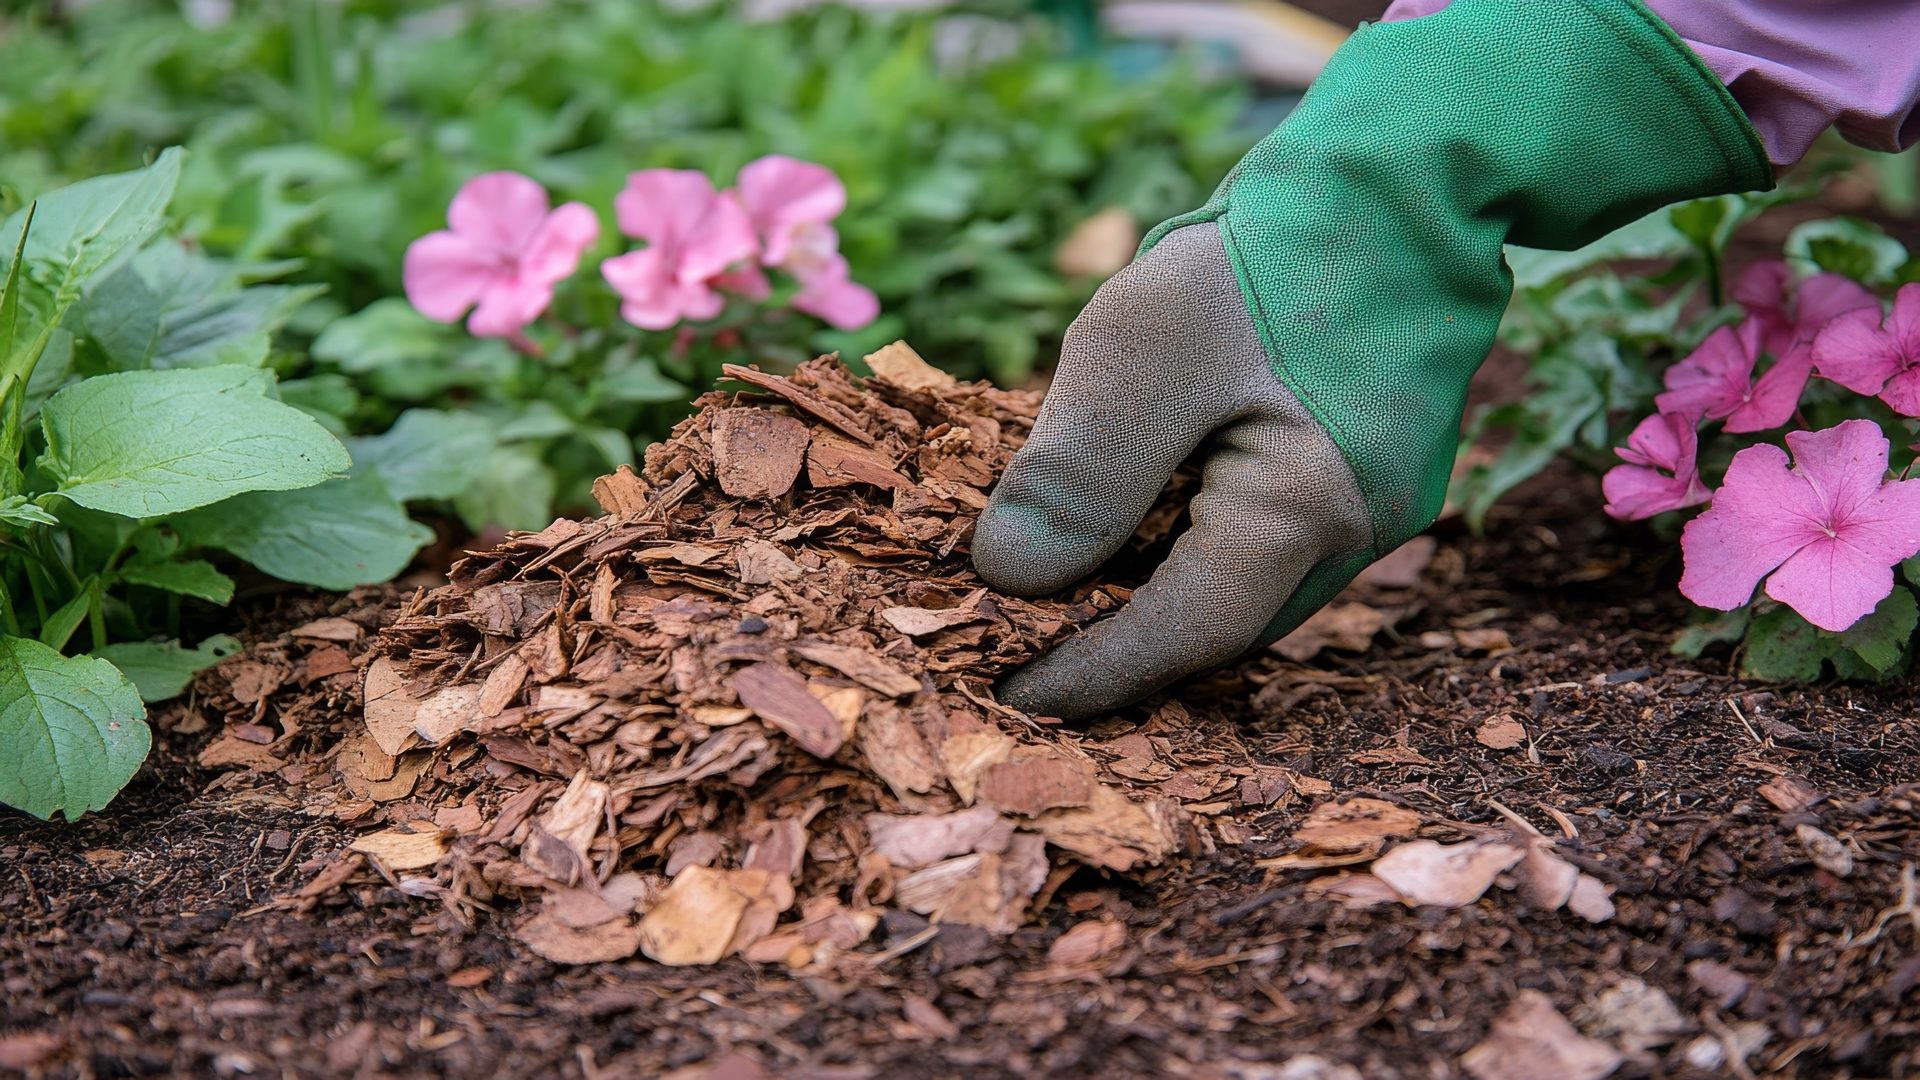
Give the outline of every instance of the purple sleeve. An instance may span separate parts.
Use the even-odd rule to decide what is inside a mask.
[[[1920,3],[1903,0],[1646,0],[1648,6],[1671,26],[1728,87],[1756,129],[1776,166],[1798,161],[1823,129],[1834,125],[1850,141],[1875,150],[1898,151],[1920,139]],[[1445,7],[1449,0],[1394,0],[1382,18],[1387,21],[1425,16]]]

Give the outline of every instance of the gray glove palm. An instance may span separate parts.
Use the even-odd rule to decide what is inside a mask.
[[[1180,463],[1199,449],[1204,457],[1203,489],[1191,504],[1192,528],[1180,537],[1167,560],[1124,608],[1006,679],[1000,698],[1030,713],[1075,718],[1113,709],[1184,676],[1227,661],[1285,630],[1274,623],[1311,569],[1327,560],[1367,559],[1374,543],[1367,511],[1351,469],[1330,437],[1274,375],[1215,225],[1208,223],[1178,229],[1104,285],[1068,331],[1055,378],[1031,435],[994,492],[973,538],[973,562],[986,581],[1017,596],[1054,593],[1094,570],[1128,539]]]

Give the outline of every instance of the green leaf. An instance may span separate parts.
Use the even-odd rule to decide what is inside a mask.
[[[386,433],[347,441],[356,469],[378,471],[393,497],[402,501],[421,499],[450,499],[467,489],[481,473],[496,442],[492,424],[475,413],[414,409],[404,411]]]
[[[164,701],[177,696],[183,691],[194,674],[240,651],[242,643],[227,635],[215,635],[204,640],[198,649],[190,650],[181,647],[177,641],[128,643],[109,645],[94,651],[91,655],[110,662],[132,681],[143,700],[150,703]]]
[[[1692,249],[1688,237],[1675,226],[1669,209],[1663,208],[1613,231],[1575,251],[1550,251],[1510,246],[1504,251],[1518,291],[1547,285],[1573,272],[1599,263],[1623,260],[1650,260],[1676,257],[1687,253]]]
[[[1831,652],[1831,644],[1819,630],[1786,605],[1777,605],[1754,616],[1747,635],[1747,648],[1742,665],[1746,674],[1762,680],[1780,682],[1811,682],[1820,676],[1823,662]]]
[[[126,173],[90,178],[51,193],[37,200],[32,230],[25,235],[20,261],[25,266],[18,302],[20,306],[12,334],[14,346],[0,363],[16,370],[31,360],[67,310],[79,297],[82,285],[123,251],[142,243],[159,230],[179,176],[182,151],[170,147],[149,167]],[[25,209],[0,224],[0,249],[14,251],[25,231]]]
[[[0,499],[0,524],[11,525],[21,530],[34,525],[58,526],[59,520],[23,495],[14,495]]]
[[[647,356],[619,366],[613,366],[603,375],[600,385],[601,396],[607,401],[631,403],[654,403],[687,401],[693,396],[691,389],[663,375],[654,359]]]
[[[39,642],[0,635],[0,801],[45,820],[60,811],[71,821],[86,811],[104,808],[131,778],[148,753],[151,737],[139,695],[133,684],[108,661],[86,657],[65,657]]]
[[[339,590],[388,580],[406,568],[415,553],[433,538],[432,530],[412,521],[375,472],[366,472],[303,489],[242,495],[174,519],[173,524],[191,545],[223,549],[284,580]]]
[[[491,455],[478,481],[454,501],[456,508],[468,526],[479,532],[489,526],[499,526],[511,529],[539,530],[553,521],[552,505],[556,488],[554,475],[537,456],[520,447],[498,447]]]
[[[242,268],[185,249],[177,242],[165,239],[146,248],[115,272],[93,284],[77,311],[86,331],[119,370],[161,369],[231,364],[257,367],[267,360],[273,332],[281,328],[297,309],[324,291],[323,287],[272,285],[241,287]]]
[[[78,592],[45,619],[39,637],[42,644],[57,650],[64,649],[74,633],[86,619],[97,598],[96,581],[89,577]]]
[[[119,570],[119,578],[125,582],[198,598],[223,606],[231,600],[234,588],[232,579],[204,560],[187,560],[175,562],[130,563]]]
[[[1911,591],[1897,585],[1888,596],[1876,606],[1875,610],[1838,635],[1839,643],[1856,654],[1877,672],[1884,672],[1893,667],[1907,647],[1920,620],[1920,610]]]
[[[516,414],[498,427],[499,441],[506,442],[558,438],[572,433],[576,426],[575,420],[549,401],[535,399],[524,403]]]
[[[37,204],[31,204],[25,209],[20,232],[15,242],[4,282],[0,284],[0,378],[13,369],[10,360],[24,343],[20,339],[21,282],[24,268],[23,252]],[[0,407],[6,404],[4,400],[0,400]],[[0,385],[0,392],[7,388]]]
[[[1669,650],[1675,655],[1690,658],[1698,658],[1709,645],[1739,641],[1744,635],[1752,616],[1751,607],[1742,607],[1730,612],[1712,612],[1705,621],[1699,621],[1700,616],[1707,613],[1696,613],[1696,621],[1677,635]]]
[[[331,323],[314,342],[310,351],[315,359],[332,362],[346,372],[358,373],[393,364],[428,363],[444,359],[449,351],[449,329],[420,316],[404,299],[386,298],[374,302],[359,312]]]
[[[303,412],[263,396],[272,376],[243,368],[216,367],[193,370],[118,373],[91,378],[62,390],[47,403],[41,417],[49,448],[42,464],[61,482],[60,494],[83,506],[138,519],[177,513],[249,491],[294,489],[316,484],[351,467],[351,460],[343,446]]]
[[[1905,247],[1871,222],[1849,217],[1831,217],[1808,221],[1790,231],[1784,246],[1786,258],[1803,271],[1818,269],[1841,274],[1869,284],[1887,284],[1909,257]]]

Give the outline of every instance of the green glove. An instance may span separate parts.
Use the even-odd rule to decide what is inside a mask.
[[[1719,80],[1638,0],[1457,0],[1430,17],[1361,28],[1335,55],[1294,114],[1231,172],[1205,207],[1162,224],[1149,235],[1136,262],[1106,284],[1068,332],[1059,369],[1030,439],[1012,463],[975,530],[974,563],[989,583],[1023,596],[1055,592],[1095,569],[1127,539],[1177,464],[1199,450],[1206,469],[1191,528],[1129,606],[1007,679],[1000,696],[1026,711],[1073,718],[1105,711],[1283,635],[1332,598],[1360,569],[1429,525],[1440,509],[1457,444],[1467,382],[1490,348],[1512,287],[1502,245],[1571,249],[1666,203],[1690,197],[1770,187],[1770,172],[1757,137]]]

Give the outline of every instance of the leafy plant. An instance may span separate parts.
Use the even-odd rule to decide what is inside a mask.
[[[1669,207],[1575,253],[1512,252],[1517,300],[1502,339],[1534,356],[1529,375],[1536,393],[1475,417],[1473,435],[1504,435],[1502,453],[1466,473],[1454,495],[1475,528],[1498,497],[1563,454],[1606,472],[1607,513],[1624,520],[1651,519],[1662,536],[1681,535],[1682,593],[1710,610],[1675,640],[1674,651],[1694,657],[1718,642],[1742,642],[1741,664],[1753,677],[1782,681],[1888,677],[1908,670],[1917,621],[1914,593],[1887,568],[1904,560],[1911,581],[1920,544],[1920,481],[1910,481],[1920,418],[1920,285],[1912,285],[1920,263],[1878,227],[1850,218],[1816,218],[1791,231],[1779,261],[1752,264],[1729,278],[1723,262],[1733,231],[1771,205],[1813,192],[1804,185],[1758,198],[1724,197]],[[1662,269],[1626,275],[1615,267],[1658,259]],[[1680,515],[1710,503],[1680,532]]]
[[[143,170],[85,180],[47,195],[0,224],[6,271],[0,290],[0,800],[42,817],[101,809],[134,773],[149,747],[142,702],[177,695],[193,672],[234,651],[238,643],[217,634],[188,649],[178,642],[182,602],[227,603],[235,581],[197,551],[226,551],[288,580],[341,587],[384,579],[401,569],[426,538],[370,469],[351,477],[348,449],[309,416],[276,398],[275,377],[266,368],[272,332],[313,289],[241,284],[246,275],[160,236],[184,156],[170,149]],[[362,523],[359,545],[335,540],[342,520]]]
[[[496,443],[452,498],[435,494],[474,524],[544,525],[556,504],[582,505],[590,480],[666,430],[727,360],[794,361],[835,348],[855,356],[901,336],[964,373],[1020,382],[1045,360],[1098,282],[1099,271],[1055,267],[1055,252],[1089,218],[1116,211],[1139,228],[1194,205],[1260,132],[1242,124],[1244,95],[1181,64],[1128,72],[1099,54],[1072,55],[1049,23],[1014,14],[1023,4],[976,4],[970,16],[866,14],[830,7],[755,23],[667,3],[565,0],[534,6],[421,9],[401,0],[241,5],[216,25],[192,24],[173,3],[103,0],[16,24],[0,46],[0,196],[23,201],[63,178],[126,166],[170,141],[194,150],[174,206],[188,236],[246,269],[272,259],[281,280],[329,289],[291,315],[285,340],[313,339],[311,349],[274,355],[286,400],[341,435],[378,435],[412,409],[483,417]],[[878,293],[882,317],[856,332],[797,317],[774,323],[753,312],[726,313],[684,349],[618,332],[615,298],[595,289],[558,297],[552,322],[579,331],[540,343],[540,356],[430,324],[399,303],[406,244],[441,226],[448,199],[473,176],[510,168],[604,212],[633,171],[666,166],[725,178],[770,151],[823,164],[846,185],[839,240],[854,279]],[[609,217],[590,260],[619,250]]]

